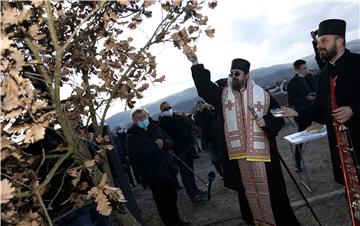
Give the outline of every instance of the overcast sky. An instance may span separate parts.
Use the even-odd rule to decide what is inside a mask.
[[[205,67],[211,71],[213,81],[223,77],[229,73],[231,60],[235,58],[245,58],[251,62],[251,70],[276,64],[289,63],[313,53],[311,42],[310,31],[317,29],[319,22],[326,19],[335,18],[343,19],[347,22],[346,35],[347,42],[360,38],[360,1],[278,1],[254,0],[250,1],[226,0],[219,0],[216,9],[206,12],[209,18],[209,23],[215,30],[215,37],[210,39],[203,34],[197,44],[198,50],[197,55],[200,63],[204,63]],[[166,81],[151,87],[144,93],[145,97],[135,105],[141,106],[165,97],[193,86],[190,69],[191,64],[180,51],[169,46],[160,46],[152,51],[157,57],[159,75],[166,74]],[[119,102],[115,102],[109,110],[107,118],[123,110],[125,106]],[[153,13],[153,21],[161,20]]]

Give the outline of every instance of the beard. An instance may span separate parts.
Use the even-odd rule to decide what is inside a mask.
[[[328,61],[332,59],[336,56],[337,56],[338,52],[336,45],[335,43],[334,45],[332,45],[329,49],[321,48],[318,49],[319,54],[321,59],[327,60]]]
[[[246,84],[242,84],[239,80],[235,79],[232,79],[232,81],[231,85],[233,90],[235,90],[240,91],[245,85]]]

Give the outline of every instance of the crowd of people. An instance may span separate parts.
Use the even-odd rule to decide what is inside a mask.
[[[203,99],[194,103],[194,112],[175,112],[170,102],[162,102],[159,107],[161,113],[158,121],[151,118],[149,113],[143,108],[132,109],[131,116],[133,124],[126,132],[122,129],[117,129],[117,138],[126,151],[125,162],[128,163],[125,168],[130,182],[133,186],[140,184],[151,189],[162,222],[167,226],[186,225],[191,224],[179,216],[177,205],[177,193],[181,186],[178,180],[178,173],[190,202],[194,204],[203,204],[207,193],[200,189],[195,180],[194,169],[194,159],[199,158],[199,152],[205,151],[220,177],[224,182],[224,186],[237,192],[242,219],[249,225],[268,225],[295,226],[300,224],[291,208],[281,167],[275,138],[284,124],[284,117],[294,117],[299,131],[303,131],[314,121],[326,124],[333,167],[336,182],[344,184],[344,178],[338,153],[338,141],[335,137],[334,123],[344,124],[348,127],[355,152],[355,156],[359,155],[360,102],[355,99],[356,87],[359,81],[360,57],[345,48],[345,21],[336,19],[320,22],[317,32],[311,32],[317,62],[321,71],[315,78],[308,70],[306,61],[300,59],[293,62],[294,76],[287,85],[288,104],[291,108],[283,108],[285,112],[282,117],[274,117],[269,110],[281,107],[274,98],[265,90],[254,82],[250,75],[250,62],[245,59],[237,58],[232,61],[229,77],[212,83],[210,73],[198,60],[194,53],[186,55],[192,64],[191,71],[198,94]],[[296,170],[301,171],[301,145],[297,145],[295,154]]]

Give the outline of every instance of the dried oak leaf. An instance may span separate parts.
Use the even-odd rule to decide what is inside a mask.
[[[153,0],[144,0],[143,4],[144,8],[146,8],[154,4],[156,2]]]
[[[10,210],[8,211],[1,211],[1,219],[6,222],[10,223],[15,220],[14,218],[15,212],[14,210]]]
[[[95,200],[97,204],[97,211],[102,214],[106,216],[110,215],[112,208],[111,206],[108,198],[109,198],[118,202],[124,202],[126,201],[120,189],[118,188],[112,187],[107,184],[107,177],[106,173],[105,173],[98,187],[93,187],[88,193],[88,197],[95,197]]]
[[[1,45],[0,46],[1,53],[7,49],[8,49],[12,46],[10,45],[13,44],[13,41],[6,36],[2,33],[1,32],[0,41]]]
[[[84,162],[85,167],[90,171],[92,171],[94,166],[96,165],[96,162],[93,158],[92,160],[88,160]]]
[[[174,7],[180,7],[182,2],[182,0],[173,0],[173,3]]]
[[[215,0],[213,1],[208,2],[208,4],[209,8],[214,9],[217,5],[217,1]]]
[[[213,38],[214,37],[215,29],[209,27],[209,28],[206,29],[205,32],[208,37]]]
[[[1,182],[0,186],[1,190],[0,204],[4,204],[9,202],[14,196],[15,189],[9,181],[8,179],[2,179]]]
[[[110,205],[110,203],[107,198],[102,189],[97,188],[99,187],[94,187],[89,191],[88,196],[89,197],[95,197],[95,201],[97,204],[97,208],[96,208],[99,213],[106,216],[109,216],[112,210],[112,208]]]
[[[46,34],[38,34],[40,33],[39,28],[37,24],[32,24],[29,29],[28,32],[33,38],[33,39],[38,40],[42,39],[46,37]]]
[[[27,130],[25,134],[25,143],[33,143],[44,138],[45,132],[45,127],[39,124],[36,124],[32,126]]]
[[[4,99],[2,101],[2,110],[7,111],[18,108],[20,103],[19,96],[19,88],[15,81],[12,77],[8,76],[7,76],[2,80],[1,87],[1,96],[4,96]]]
[[[32,3],[34,7],[38,7],[42,5],[43,4],[43,0],[32,0]]]
[[[117,0],[117,2],[118,2],[122,5],[126,6],[130,5],[130,0]]]
[[[78,183],[80,181],[81,173],[82,171],[81,166],[77,166],[79,167],[75,167],[68,170],[68,174],[72,177],[74,177],[74,179],[72,181],[73,186],[75,187]]]
[[[18,23],[17,12],[16,8],[12,8],[10,7],[6,9],[3,8],[3,12],[2,21],[4,28],[9,25],[16,24]]]
[[[16,226],[40,226],[41,222],[41,215],[39,213],[35,212],[33,212],[30,210],[31,211],[27,214],[25,216],[20,222],[18,222]]]

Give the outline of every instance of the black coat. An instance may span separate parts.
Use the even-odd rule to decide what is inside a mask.
[[[162,117],[160,118],[159,123],[160,127],[171,137],[174,142],[174,146],[173,148],[175,153],[180,155],[189,152],[190,148],[191,140],[191,131],[185,118],[179,115],[173,114],[173,116],[169,117],[170,116]]]
[[[306,78],[301,78],[297,73],[289,82],[287,86],[288,100],[289,105],[293,105],[296,109],[308,108],[312,106],[314,101],[310,101],[305,98],[308,94],[316,91],[316,86],[315,81],[312,75],[308,74],[304,77]],[[303,79],[305,79],[309,86],[307,90],[302,80]]]
[[[313,101],[307,100],[306,96],[310,93],[315,93],[316,89],[316,83],[314,78],[312,74],[308,74],[303,78],[302,78],[297,74],[295,74],[295,75],[289,82],[287,86],[288,102],[289,106],[294,106],[297,111],[305,110],[314,107],[314,105],[315,101]],[[301,119],[296,117],[295,120],[298,124],[300,130],[304,130],[308,126],[311,124],[311,115],[304,115]],[[304,82],[307,82],[308,86],[307,88],[304,84]]]
[[[215,142],[218,136],[217,136],[216,118],[210,110],[206,108],[204,108],[203,111],[197,111],[195,115],[195,123],[201,128],[204,138],[206,141]]]
[[[194,82],[198,92],[198,95],[204,99],[208,103],[214,106],[216,111],[218,122],[218,129],[221,134],[220,139],[220,149],[223,166],[224,176],[224,185],[229,188],[238,191],[244,190],[241,180],[240,172],[237,160],[229,160],[227,149],[225,141],[224,126],[224,120],[222,108],[222,102],[221,98],[223,87],[219,87],[210,81],[210,71],[204,68],[203,64],[198,64],[191,67]],[[284,123],[283,119],[275,118],[270,114],[268,114],[263,117],[271,133],[275,143],[275,136],[277,135]],[[270,109],[279,107],[276,101],[271,97],[270,105]]]
[[[131,160],[138,171],[140,175],[141,182],[144,187],[157,184],[163,181],[163,180],[175,177],[177,172],[177,168],[170,153],[170,149],[173,148],[173,141],[156,123],[150,122],[148,130],[144,130],[135,125],[132,126],[128,131],[127,139],[126,143],[128,152]],[[156,139],[160,139],[164,141],[164,146],[161,150],[155,142]]]
[[[360,55],[353,53],[346,49],[343,55],[336,61],[335,66],[329,63],[327,63],[319,75],[319,80],[316,105],[315,112],[312,114],[315,120],[322,124],[326,124],[328,132],[328,137],[335,179],[338,183],[343,183],[343,178],[340,167],[340,162],[336,147],[336,140],[334,128],[332,122],[330,96],[330,76],[338,75],[335,93],[336,100],[338,107],[345,106],[350,106],[355,114],[345,124],[349,129],[356,154],[359,160],[360,158],[360,101],[358,96],[360,81]]]

